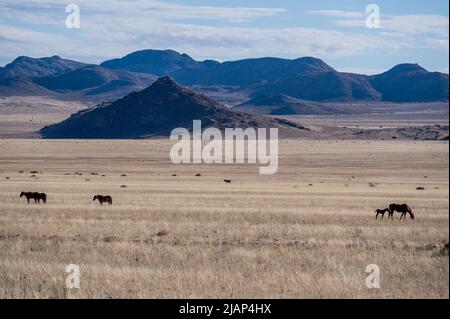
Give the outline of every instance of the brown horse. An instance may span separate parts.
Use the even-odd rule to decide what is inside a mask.
[[[41,199],[43,202],[44,203],[46,203],[47,196],[45,193],[31,192],[21,192],[20,194],[20,198],[24,196],[26,197],[28,204],[30,200],[30,199],[34,199],[35,203],[40,203]]]
[[[224,179],[224,182],[228,184],[231,184],[231,179]]]
[[[112,197],[108,195],[105,196],[101,195],[95,195],[93,199],[93,201],[98,200],[101,205],[105,202],[109,203],[109,205],[112,205]]]
[[[376,214],[376,219],[377,219],[379,214],[381,214],[383,220],[384,216],[384,214],[387,212],[389,212],[389,208],[385,208],[383,209],[377,209],[375,210]]]
[[[411,219],[414,220],[415,218],[410,207],[406,204],[396,204],[394,203],[389,205],[389,216],[392,220],[394,212],[398,212],[401,213],[400,220],[403,218],[406,218],[406,214],[408,213]]]

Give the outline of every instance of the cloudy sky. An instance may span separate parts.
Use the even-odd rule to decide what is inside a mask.
[[[342,1],[322,0],[309,1],[287,0],[169,0],[65,0],[0,0],[0,65],[4,65],[20,55],[36,57],[56,55],[85,62],[98,63],[106,59],[123,56],[133,51],[150,48],[155,49],[172,49],[188,54],[197,60],[214,59],[223,61],[252,57],[272,56],[290,58],[313,56],[320,58],[338,70],[371,74],[381,72],[399,63],[407,62],[418,63],[431,71],[439,71],[448,73],[449,43],[448,0],[403,0],[371,1],[349,0]],[[366,6],[370,3],[378,4],[381,16],[380,28],[366,28]],[[67,15],[66,6],[71,3],[78,4],[80,11],[80,28],[67,28],[65,22]]]

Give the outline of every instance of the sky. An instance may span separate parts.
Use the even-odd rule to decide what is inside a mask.
[[[320,0],[310,1],[288,0],[168,0],[65,0],[0,0],[0,65],[4,65],[21,55],[40,57],[58,55],[65,58],[91,63],[99,63],[105,60],[123,56],[133,51],[145,49],[172,49],[189,55],[197,60],[212,59],[223,61],[269,56],[294,59],[305,56],[312,56],[322,59],[331,66],[340,71],[368,74],[381,73],[400,63],[417,63],[430,71],[449,72],[449,43],[448,0],[381,0],[377,1],[345,0]],[[78,5],[80,16],[80,28],[67,28],[66,23],[66,6],[72,3]],[[367,15],[366,9],[369,4],[375,4],[380,12],[379,28],[369,28],[366,24]]]

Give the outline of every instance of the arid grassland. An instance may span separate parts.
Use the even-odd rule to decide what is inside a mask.
[[[163,140],[131,141],[96,141],[0,140],[0,298],[117,298],[121,297],[156,298],[216,297],[221,298],[345,298],[449,298],[449,256],[443,245],[449,241],[449,142],[366,141],[310,141],[280,140],[279,172],[274,176],[259,175],[257,165],[174,165],[169,160],[170,142]],[[374,209],[387,207],[391,202],[406,203],[412,207],[416,220],[399,221],[397,212],[394,221],[375,219]],[[65,289],[65,266],[76,263],[81,269],[81,289],[73,291]],[[381,289],[367,289],[365,268],[369,264],[378,264],[381,272]],[[25,198],[18,198],[21,191],[45,192],[48,196],[47,204],[27,204]],[[95,194],[112,195],[113,206],[100,205],[92,200]],[[232,179],[232,184],[225,184],[223,179]]]

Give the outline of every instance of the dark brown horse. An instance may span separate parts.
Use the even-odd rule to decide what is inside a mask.
[[[231,184],[231,179],[224,179],[224,182],[230,184]]]
[[[93,201],[98,200],[101,205],[105,202],[109,203],[109,205],[112,205],[112,197],[108,195],[105,196],[101,195],[95,195],[93,199]]]
[[[412,220],[414,220],[415,219],[411,209],[407,204],[396,204],[394,203],[389,205],[389,216],[392,220],[394,212],[398,212],[401,213],[400,220],[403,218],[407,218],[406,217],[407,212]]]
[[[44,203],[46,203],[47,196],[45,193],[31,192],[21,192],[20,197],[20,198],[24,196],[26,197],[28,204],[30,200],[30,199],[34,199],[35,203],[40,203],[41,199],[43,202]]]
[[[389,208],[385,208],[383,209],[377,209],[375,210],[376,214],[376,219],[377,219],[379,214],[381,214],[383,220],[384,216],[384,214],[387,212],[389,212]]]

